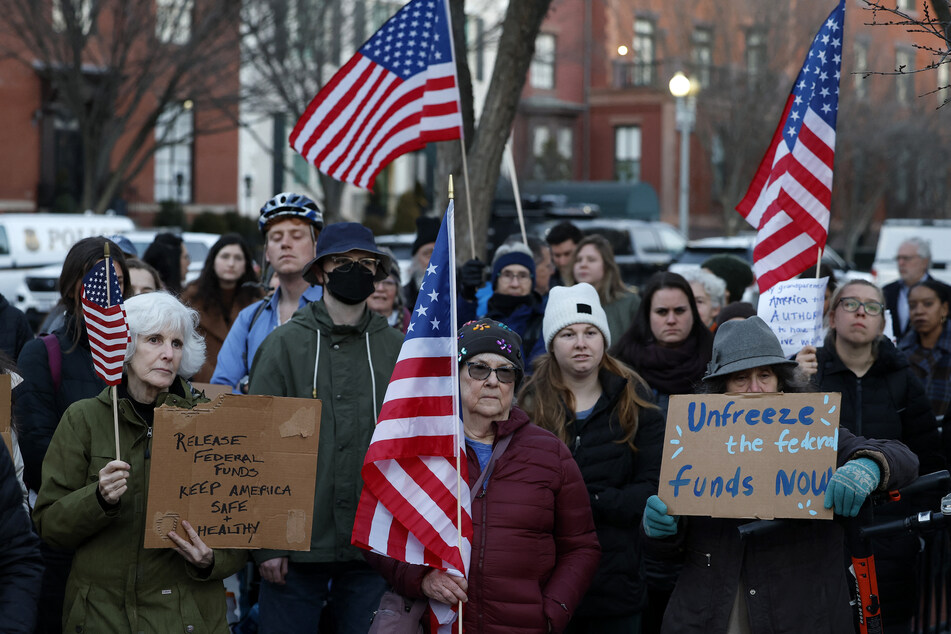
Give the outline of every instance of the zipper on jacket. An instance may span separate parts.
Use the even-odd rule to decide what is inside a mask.
[[[150,460],[151,448],[151,441],[153,433],[152,426],[147,426],[147,444],[145,450],[145,458]]]
[[[863,436],[862,387],[862,378],[857,376],[856,385],[855,423],[856,425],[855,435],[859,436]]]

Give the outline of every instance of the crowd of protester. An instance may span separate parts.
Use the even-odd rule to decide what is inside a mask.
[[[741,542],[736,527],[747,520],[672,516],[657,491],[669,398],[683,393],[839,391],[842,395],[837,467],[824,497],[836,515],[854,516],[867,496],[947,467],[948,439],[940,425],[951,401],[950,288],[929,276],[930,245],[915,237],[898,249],[900,280],[882,289],[865,280],[836,280],[829,270],[821,346],[807,346],[791,359],[745,297],[755,280],[746,261],[717,255],[686,275],[659,271],[638,289],[625,285],[609,241],[566,222],[553,227],[544,240],[510,237],[487,264],[472,259],[457,269],[460,402],[472,496],[472,567],[467,578],[366,553],[349,543],[360,495],[362,462],[427,271],[441,222],[434,217],[419,217],[409,279],[402,280],[396,259],[359,223],[324,224],[321,209],[306,196],[283,192],[264,203],[259,220],[265,263],[259,275],[248,242],[232,233],[213,245],[198,279],[186,285],[188,253],[178,235],[160,233],[141,258],[122,237],[82,239],[68,251],[59,282],[60,301],[39,337],[24,329],[25,319],[0,296],[0,371],[12,376],[12,453],[0,446],[0,630],[13,632],[108,631],[229,631],[222,579],[240,570],[243,590],[255,588],[254,628],[264,632],[365,633],[388,585],[409,599],[466,604],[462,617],[467,632],[605,633],[810,631],[840,634],[852,629],[842,530],[835,522],[798,522],[782,528],[769,541]],[[153,410],[164,402],[190,408],[203,401],[204,383],[224,385],[234,393],[322,399],[323,408],[310,548],[306,551],[230,551],[208,548],[185,521],[168,551],[142,548]],[[125,303],[131,338],[115,398],[95,371],[81,307],[83,276],[101,261],[107,243]],[[909,632],[919,598],[915,575],[919,539],[909,536],[875,543],[886,631]],[[122,460],[113,459],[112,398],[117,399]],[[897,518],[913,511],[913,499],[890,511]],[[248,602],[235,632],[248,625]]]

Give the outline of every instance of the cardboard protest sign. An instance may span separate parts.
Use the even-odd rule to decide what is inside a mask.
[[[195,390],[203,393],[205,397],[212,401],[222,394],[233,394],[231,386],[207,383],[196,382],[192,382],[192,386]]]
[[[670,399],[658,497],[668,505],[669,514],[743,518],[810,518],[831,519],[832,511],[823,508],[825,490],[835,469],[838,441],[838,427],[841,395],[837,393],[769,394],[674,395]]]
[[[11,376],[8,374],[0,374],[0,435],[3,439],[11,456],[13,452],[12,436],[11,432],[12,396],[12,391]]]
[[[759,297],[758,314],[770,327],[779,340],[783,350],[784,355],[788,357],[797,353],[806,345],[819,346],[822,342],[822,323],[825,292],[828,278],[795,279],[777,283]]]
[[[312,526],[321,404],[319,400],[225,394],[189,410],[165,406],[155,409],[145,541],[145,548],[172,547],[172,543],[165,535],[172,529],[184,537],[185,533],[179,526],[180,520],[187,520],[206,544],[216,548],[269,548],[289,550],[309,550]]]

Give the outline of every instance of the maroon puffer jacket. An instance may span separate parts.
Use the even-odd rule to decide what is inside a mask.
[[[462,611],[466,634],[531,634],[551,631],[562,632],[589,585],[600,559],[600,552],[590,508],[588,494],[579,470],[566,446],[551,433],[531,424],[523,411],[513,406],[509,420],[497,422],[496,440],[513,433],[512,441],[497,461],[486,489],[472,500],[473,535],[471,560],[468,577],[468,602]],[[405,597],[422,598],[421,581],[430,568],[411,565],[367,553],[367,560]],[[480,466],[471,451],[468,460],[470,486],[479,477]]]

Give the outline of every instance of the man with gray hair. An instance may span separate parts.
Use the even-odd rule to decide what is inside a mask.
[[[903,241],[899,246],[896,257],[899,274],[899,279],[883,287],[887,310],[891,313],[894,336],[899,340],[907,330],[909,325],[908,293],[913,286],[929,279],[934,279],[928,272],[931,262],[930,242],[919,237],[912,237]],[[951,287],[947,287],[946,292],[951,292]]]

